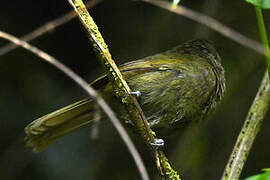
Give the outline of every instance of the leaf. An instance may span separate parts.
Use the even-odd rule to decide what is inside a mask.
[[[269,172],[270,172],[270,168],[266,168],[262,169],[262,171]]]
[[[244,0],[247,2],[260,7],[266,9],[270,9],[270,0]]]
[[[251,176],[245,179],[246,180],[270,180],[270,173],[269,168],[267,169],[262,169],[266,172],[257,175]]]

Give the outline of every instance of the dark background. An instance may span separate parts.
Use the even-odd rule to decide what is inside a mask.
[[[234,144],[259,85],[265,69],[264,57],[224,37],[210,29],[195,22],[167,11],[142,2],[127,0],[105,0],[90,10],[91,14],[103,35],[117,64],[161,52],[191,39],[198,38],[205,38],[214,41],[221,56],[226,71],[227,87],[226,95],[216,112],[210,120],[194,127],[183,130],[182,136],[170,140],[170,146],[165,149],[174,168],[187,180],[194,180],[201,179],[214,180],[220,178]],[[128,151],[109,121],[100,123],[98,139],[90,140],[90,128],[86,128],[66,136],[46,150],[38,154],[34,154],[24,146],[24,127],[36,118],[83,98],[87,95],[72,81],[53,67],[29,52],[20,48],[0,57],[0,78],[1,83],[0,94],[0,179],[48,179],[53,180],[64,179],[68,180],[95,179],[140,179],[138,172]],[[67,65],[89,82],[93,80],[103,72],[102,66],[90,47],[88,40],[79,23],[76,19],[33,41],[32,44],[47,52]],[[19,37],[71,10],[69,4],[64,0],[54,0],[42,1],[0,0],[0,29]],[[182,0],[182,5],[211,16],[230,27],[253,39],[259,40],[254,8],[242,0],[200,0],[194,1]],[[268,113],[251,152],[241,177],[245,177],[258,173],[263,168],[270,167],[270,152],[269,133],[270,119]],[[133,137],[146,163],[152,178],[156,178],[156,170],[153,162],[148,158],[149,154],[142,147],[138,138]],[[270,19],[270,12],[265,12],[265,24],[269,29]],[[0,47],[6,45],[7,41],[0,39]]]

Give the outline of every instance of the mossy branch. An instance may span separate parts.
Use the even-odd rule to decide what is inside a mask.
[[[265,115],[269,107],[270,101],[270,84],[267,71],[266,71],[258,92],[249,111],[244,124],[240,133],[239,134],[237,141],[235,145],[229,161],[226,167],[223,175],[222,180],[238,180],[251,148],[256,136],[259,131]]]
[[[85,7],[81,0],[68,0],[78,14],[79,18],[85,29],[93,47],[105,68],[106,73],[110,80],[110,81],[114,86],[116,94],[121,100],[126,107],[132,120],[138,131],[143,138],[146,144],[149,148],[152,155],[155,159],[157,163],[158,168],[162,176],[163,174],[166,180],[180,180],[178,173],[174,170],[171,167],[168,160],[162,151],[157,149],[150,145],[150,143],[154,143],[156,139],[154,135],[155,134],[151,129],[143,112],[135,96],[131,94],[131,91],[128,85],[122,76],[120,72],[112,58],[108,48],[97,26]]]

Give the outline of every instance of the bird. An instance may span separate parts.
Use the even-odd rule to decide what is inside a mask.
[[[208,118],[216,108],[217,104],[221,101],[225,91],[225,76],[224,69],[221,63],[221,59],[212,42],[204,39],[196,39],[184,43],[164,52],[120,65],[119,69],[130,87],[133,91],[141,92],[138,101],[145,114],[150,127],[157,133],[162,132],[170,133],[179,131],[184,126],[192,122],[199,122]],[[25,127],[26,139],[26,145],[32,148],[33,152],[39,152],[45,149],[59,138],[73,131],[83,127],[89,126],[94,124],[94,115],[97,110],[96,102],[89,96],[84,99],[41,117],[35,120]],[[113,86],[106,74],[93,81],[90,85],[97,90],[113,110],[124,125],[132,129],[134,126],[123,103],[115,95]],[[107,119],[104,113],[101,113],[101,119]]]

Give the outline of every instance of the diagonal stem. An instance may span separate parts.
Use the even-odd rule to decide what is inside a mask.
[[[58,27],[68,22],[76,17],[78,15],[73,11],[71,11],[66,14],[43,25],[39,27],[33,31],[27,34],[20,38],[21,39],[27,42],[29,42],[47,33],[52,31]],[[2,56],[7,53],[19,47],[19,46],[13,43],[10,43],[5,46],[1,48],[0,49],[0,56]],[[89,8],[91,8],[98,4],[102,2],[102,0],[90,0],[86,3],[86,7]]]
[[[135,146],[130,138],[113,111],[111,109],[104,100],[93,88],[88,85],[88,83],[75,73],[69,68],[53,57],[37,48],[31,45],[26,42],[19,39],[11,35],[4,32],[0,31],[0,37],[8,40],[24,48],[43,59],[57,68],[63,72],[69,77],[73,80],[90,95],[93,99],[97,101],[101,108],[109,118],[110,119],[120,135],[121,139],[122,138],[131,154],[139,170],[143,180],[150,180],[143,162]]]
[[[270,85],[267,70],[262,81],[260,87],[254,100],[251,106],[243,126],[241,132],[240,132],[237,140],[233,150],[222,177],[221,180],[238,180],[240,176],[241,172],[249,154],[251,148],[262,123],[266,113],[269,108],[270,102]]]

